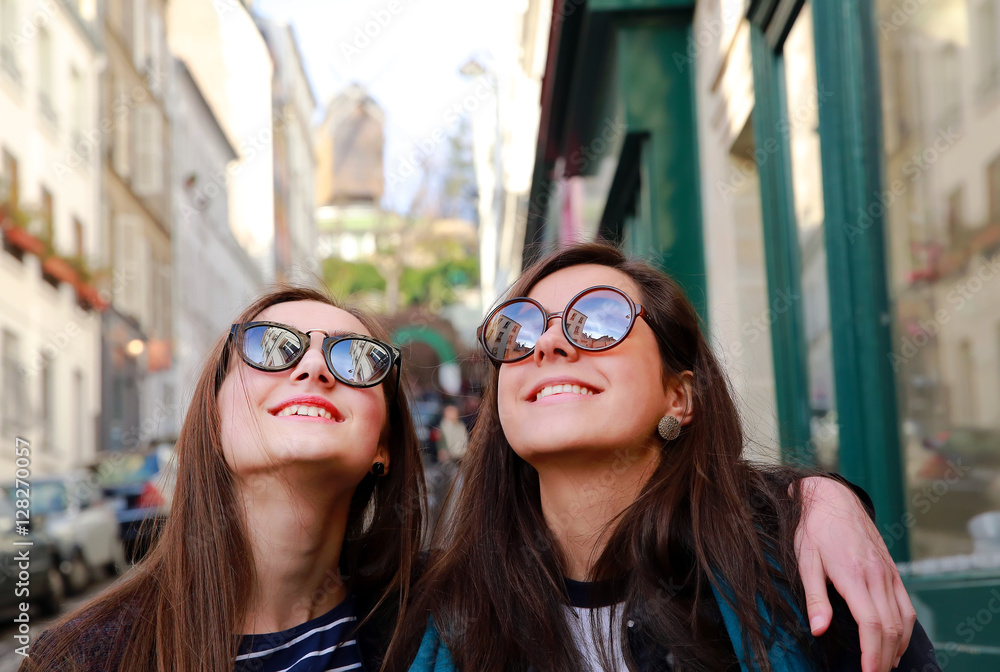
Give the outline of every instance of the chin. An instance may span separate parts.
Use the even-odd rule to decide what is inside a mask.
[[[532,436],[531,440],[514,449],[515,453],[530,464],[536,461],[545,461],[561,458],[579,460],[582,454],[600,452],[581,441],[566,441],[564,436],[555,441],[545,442],[542,437]]]

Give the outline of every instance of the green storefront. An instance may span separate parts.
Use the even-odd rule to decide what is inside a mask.
[[[1000,2],[996,0],[555,0],[542,99],[542,112],[525,243],[525,263],[561,240],[602,236],[660,264],[683,284],[713,333],[718,309],[709,289],[740,278],[715,260],[714,246],[732,245],[717,213],[729,213],[743,237],[748,220],[761,244],[759,269],[769,309],[770,385],[780,457],[837,469],[872,494],[881,528],[943,663],[951,670],[1000,669],[1000,142]]]

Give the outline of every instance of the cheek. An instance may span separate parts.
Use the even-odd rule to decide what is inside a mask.
[[[513,375],[505,368],[501,366],[497,387],[497,395],[498,411],[500,422],[506,434],[511,427],[507,421],[515,407],[516,395],[514,391],[516,388]]]
[[[218,404],[221,424],[220,428],[223,452],[228,463],[235,467],[259,446],[259,429],[257,419],[253,414],[250,406],[255,390],[235,371],[223,384],[218,395]]]

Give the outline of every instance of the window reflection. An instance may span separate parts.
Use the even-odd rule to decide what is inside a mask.
[[[884,209],[889,260],[889,282],[894,304],[894,351],[889,354],[900,392],[907,485],[907,519],[893,522],[910,528],[913,556],[929,571],[980,564],[1000,565],[996,553],[983,559],[984,552],[1000,550],[1000,398],[1000,92],[1000,8],[997,0],[943,0],[933,3],[915,3],[913,14],[894,13],[896,3],[880,0],[878,4],[886,165],[885,193],[875,194],[867,212],[857,212],[857,235],[864,235],[865,218]]]
[[[527,352],[531,346],[517,340],[522,328],[522,324],[502,313],[495,316],[487,326],[485,340],[490,351],[494,356],[505,358],[512,358],[517,357]]]
[[[295,334],[279,327],[268,326],[262,330],[252,328],[244,337],[248,339],[253,339],[257,333],[261,333],[259,344],[251,342],[248,353],[259,353],[259,358],[255,360],[266,366],[281,366],[293,359],[301,346],[299,339]]]
[[[388,366],[390,357],[388,352],[382,347],[374,342],[356,339],[350,341],[350,354],[351,368],[347,371],[337,371],[343,376],[356,382],[366,382],[383,373]]]
[[[571,339],[578,344],[587,348],[596,348],[605,347],[616,342],[617,338],[606,333],[609,329],[602,326],[598,320],[590,320],[588,315],[573,307],[567,314],[565,318]],[[624,329],[611,327],[614,331],[621,333]],[[591,327],[587,328],[588,321],[592,322]],[[617,307],[620,311],[621,302],[619,301]]]

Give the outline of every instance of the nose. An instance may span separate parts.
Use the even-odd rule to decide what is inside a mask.
[[[336,383],[328,368],[322,350],[322,343],[324,339],[324,334],[310,334],[310,342],[304,355],[292,370],[291,375],[293,380],[302,382],[311,379],[320,385],[331,386]]]
[[[548,317],[549,322],[537,341],[532,355],[535,363],[540,365],[547,356],[551,361],[561,358],[571,362],[579,358],[579,351],[567,340],[563,331],[561,314],[553,314]],[[559,321],[553,324],[553,320]]]

